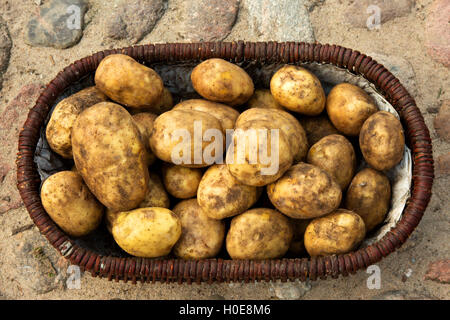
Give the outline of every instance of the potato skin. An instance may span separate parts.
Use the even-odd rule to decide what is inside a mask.
[[[127,107],[138,108],[146,108],[156,112],[159,111],[159,106],[163,93],[163,83],[160,77],[154,70],[139,63],[130,56],[121,54],[114,54],[106,57],[100,62],[95,74],[95,79],[96,87],[113,100]]]
[[[360,147],[364,158],[371,167],[381,171],[390,169],[397,165],[403,158],[405,143],[405,139],[403,129],[399,120],[391,113],[385,111],[381,111],[376,113],[367,119],[362,128],[359,138]]]
[[[146,108],[131,108],[133,107],[128,108],[129,113],[133,115],[140,113],[146,112],[153,113],[158,115],[168,111],[172,109],[174,105],[173,102],[173,98],[171,92],[165,87],[164,86],[162,95],[160,100],[156,103],[150,107]]]
[[[358,214],[363,218],[367,232],[372,230],[383,221],[390,207],[391,191],[391,187],[388,177],[382,173],[371,168],[365,168],[355,175],[346,193],[345,208],[350,210]]]
[[[194,68],[191,74],[191,79],[194,89],[203,97],[208,100],[224,103],[231,106],[235,106],[240,105],[248,101],[253,94],[254,90],[254,85],[252,80],[248,74],[243,69],[236,65],[222,59],[214,58],[202,62]]]
[[[264,208],[256,208],[247,211],[233,218],[226,239],[226,249],[232,259],[269,259],[280,258],[287,252],[293,236],[292,226],[288,218],[275,210]]]
[[[164,208],[152,207],[154,208],[141,208],[121,213],[117,217],[112,226],[112,234],[116,242],[123,250],[132,255],[137,257],[150,258],[160,257],[169,254],[172,248],[181,236],[181,222],[177,215],[168,209]]]
[[[340,187],[330,175],[323,170],[310,164],[300,163],[293,166],[277,181],[267,186],[267,191],[269,198],[272,203],[278,210],[292,218],[297,219],[307,219],[319,217],[327,214],[338,208],[342,198],[342,192]]]
[[[179,203],[173,208],[173,212],[180,218],[182,229],[181,237],[175,245],[173,251],[176,256],[183,259],[205,259],[215,257],[219,252],[225,239],[225,222],[210,218],[199,206],[196,199],[190,199],[184,200]]]
[[[311,147],[313,145],[323,138],[329,135],[334,134],[339,134],[339,132],[333,125],[326,115],[321,115],[316,117],[310,117],[306,116],[299,119],[299,121],[306,133],[308,142]]]
[[[98,227],[102,219],[104,208],[93,195],[83,181],[82,177],[78,173],[71,171],[60,171],[46,179],[43,184],[41,190],[41,197],[42,203],[45,209],[54,222],[65,232],[70,235],[76,237],[87,235]]]
[[[306,69],[295,65],[286,65],[278,70],[273,76],[270,82],[270,91],[276,101],[285,108],[298,113],[311,116],[318,115],[324,110],[326,98],[325,94],[319,79],[312,73]]]
[[[347,83],[341,83],[332,88],[327,98],[326,105],[326,109],[329,117],[334,126],[342,133],[349,136],[357,136],[360,132],[362,126],[365,120],[379,110],[369,95],[362,89],[357,86]]]
[[[78,117],[73,127],[72,134],[72,145],[75,164],[79,172],[90,189],[100,202],[110,209],[116,211],[126,211],[137,207],[143,200],[147,192],[149,175],[145,159],[145,148],[141,141],[139,132],[130,114],[121,106],[113,103],[102,102],[83,111]]]
[[[294,156],[294,161],[297,162],[304,160],[308,151],[309,146],[308,143],[306,133],[297,119],[289,113],[283,110],[275,109],[252,108],[245,111],[237,118],[235,127],[239,128],[243,126],[245,122],[256,120],[263,120],[271,123],[271,128],[282,130],[285,136],[288,138],[292,153]]]
[[[145,159],[147,166],[149,166],[155,162],[156,158],[152,151],[150,147],[149,140],[153,127],[154,120],[157,118],[157,115],[152,113],[146,112],[141,112],[143,113],[138,113],[132,116],[135,123],[139,131],[142,143],[144,144],[146,152]]]
[[[217,164],[210,167],[204,174],[198,187],[197,198],[198,203],[205,213],[212,219],[222,219],[242,213],[251,207],[258,199],[262,190],[260,188],[243,184],[233,177],[225,164]]]
[[[71,140],[71,131],[74,123],[79,114],[85,109],[100,102],[108,101],[108,97],[105,95],[94,86],[86,88],[64,99],[55,106],[46,128],[46,138],[52,150],[60,155],[64,158],[70,159],[73,158]]]
[[[258,108],[273,109],[277,109],[284,110],[284,107],[279,104],[273,97],[269,89],[256,89],[253,95],[247,103],[249,108]]]
[[[312,220],[306,229],[304,237],[304,242],[307,252],[312,256],[326,256],[336,254],[342,254],[347,253],[353,250],[361,243],[365,236],[365,227],[363,219],[357,214],[351,211],[343,209],[339,209],[334,212],[326,216]]]
[[[231,143],[227,150],[226,161],[229,171],[236,179],[242,183],[253,186],[263,186],[278,180],[293,163],[293,155],[288,140],[282,130],[278,130],[278,143],[273,146],[271,142],[272,138],[272,123],[262,120],[254,120],[250,121],[246,121],[237,129],[241,129],[243,134],[241,139],[238,131],[234,132]],[[263,164],[259,156],[261,152],[257,146],[255,154],[258,155],[255,163],[250,163],[251,155],[249,148],[250,141],[257,140],[258,146],[266,136],[267,146],[267,155],[272,156],[272,147],[278,147],[278,159],[274,159],[270,158],[267,164]],[[244,159],[240,159],[238,150],[244,141],[245,145],[245,155]],[[255,133],[256,139],[252,139],[249,129],[255,129]],[[263,149],[262,153],[266,153]],[[263,130],[261,133],[259,129]]]
[[[331,175],[340,186],[342,190],[345,190],[351,181],[355,173],[356,167],[356,157],[354,149],[352,145],[343,135],[333,134],[325,137],[311,147],[307,156],[307,162],[322,169]]]
[[[188,199],[196,196],[198,187],[203,174],[202,170],[197,168],[189,168],[171,164],[165,163],[162,168],[162,176],[164,185],[167,192],[176,198],[183,199]]]
[[[224,131],[228,129],[233,129],[236,121],[239,115],[238,111],[224,104],[209,101],[201,99],[191,99],[180,102],[172,110],[193,110],[205,112],[215,117],[219,120]]]
[[[190,158],[187,163],[178,164],[187,167],[205,167],[211,165],[205,161],[203,155],[206,147],[213,142],[203,141],[202,146],[202,158],[200,163],[195,163],[194,142],[194,121],[200,121],[202,125],[202,137],[207,129],[216,129],[222,134],[222,144],[225,149],[225,137],[222,126],[217,118],[204,112],[193,110],[172,110],[162,114],[155,120],[150,140],[151,149],[158,158],[166,162],[172,163],[172,150],[182,143],[182,139],[173,139],[173,133],[180,129],[187,130],[191,138],[190,149]],[[220,155],[224,154],[222,149]]]

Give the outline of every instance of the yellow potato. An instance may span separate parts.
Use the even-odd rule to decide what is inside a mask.
[[[318,115],[324,110],[326,98],[325,94],[319,79],[312,73],[306,69],[295,65],[286,65],[277,71],[273,76],[270,82],[270,90],[273,97],[280,105],[292,111],[306,115]]]
[[[236,121],[239,115],[239,112],[232,108],[226,105],[222,104],[201,99],[189,99],[191,100],[186,100],[179,103],[172,110],[193,110],[205,112],[216,117],[220,122],[224,131],[228,129],[233,129]]]
[[[98,227],[102,219],[104,209],[87,187],[79,174],[72,171],[61,171],[51,176],[44,181],[41,190],[41,200],[45,209],[54,222],[65,232],[70,235],[76,237],[87,235]]]
[[[346,208],[360,215],[363,219],[366,227],[366,231],[370,231],[383,221],[390,207],[391,192],[391,188],[389,180],[383,173],[370,168],[365,168],[358,173],[353,179],[347,191],[345,203]]]
[[[161,78],[154,70],[139,63],[129,56],[121,54],[114,54],[106,57],[100,62],[95,74],[95,79],[96,87],[113,100],[127,107],[138,108],[151,108],[151,111],[159,112],[159,105],[163,95],[163,83]]]
[[[213,58],[202,62],[195,67],[191,74],[191,79],[194,89],[203,97],[208,100],[225,103],[231,106],[235,106],[243,104],[250,99],[254,91],[254,85],[252,80],[248,74],[241,68],[234,64],[218,58]]]
[[[261,192],[261,188],[246,185],[240,182],[232,176],[225,164],[217,164],[210,167],[204,174],[198,187],[197,198],[198,203],[203,210],[210,218],[217,219],[222,219],[234,216],[243,212],[250,208],[258,199]]]
[[[196,196],[198,187],[203,174],[202,170],[197,168],[189,168],[176,165],[168,164],[164,164],[162,168],[162,176],[164,185],[168,193],[176,198],[183,199],[188,199]]]
[[[294,219],[290,219],[293,227],[293,237],[291,242],[289,248],[288,252],[293,256],[298,257],[303,255],[306,253],[306,249],[304,245],[304,235],[305,231],[311,220]]]
[[[146,108],[131,108],[133,107],[128,108],[129,113],[133,115],[136,114],[144,112],[148,112],[158,114],[158,115],[168,111],[172,109],[174,105],[173,104],[173,98],[171,93],[165,86],[163,89],[163,93],[160,100],[150,107]]]
[[[88,87],[64,99],[56,105],[52,113],[46,128],[46,138],[52,150],[63,157],[68,159],[72,158],[71,131],[74,123],[79,114],[85,109],[99,102],[107,101],[108,97],[101,92],[95,87]]]
[[[179,239],[182,231],[181,222],[177,215],[168,209],[164,208],[152,207],[154,208],[141,208],[121,213],[117,216],[112,225],[112,235],[119,246],[128,253],[134,256],[146,258],[152,258],[164,256],[170,253],[171,249]]]
[[[376,113],[367,119],[362,128],[359,138],[360,147],[365,160],[373,168],[381,171],[390,169],[396,166],[403,158],[405,145],[405,139],[403,129],[399,120],[391,113],[385,111],[381,111]]]
[[[300,118],[299,121],[306,133],[308,142],[310,146],[311,146],[318,142],[318,141],[326,136],[333,134],[339,134],[339,132],[333,125],[326,115],[319,115],[321,116],[311,117],[305,116]]]
[[[331,175],[340,186],[343,191],[349,184],[355,173],[356,167],[356,158],[354,149],[352,145],[343,135],[333,134],[325,137],[311,147],[307,156],[307,162],[322,169]]]
[[[339,209],[332,213],[323,217],[312,220],[306,229],[304,237],[304,242],[306,249],[311,256],[326,256],[336,254],[342,254],[347,253],[355,249],[361,243],[365,236],[365,227],[363,219],[357,214],[351,211],[343,209]]]
[[[124,211],[136,208],[146,195],[149,176],[147,166],[145,162],[145,148],[140,138],[139,132],[131,115],[122,107],[116,104],[107,102],[102,102],[83,111],[75,121],[72,132],[72,145],[75,165],[89,188],[99,201],[111,210],[118,211]]]
[[[280,129],[288,139],[291,146],[291,152],[294,156],[294,161],[297,162],[301,161],[305,158],[308,151],[308,144],[306,134],[304,130],[296,118],[286,111],[275,109],[252,108],[243,112],[236,121],[235,127],[238,128],[242,127],[246,122],[256,120],[263,120],[271,123],[271,128],[276,129]]]
[[[225,146],[225,138],[221,124],[217,118],[204,112],[193,110],[171,110],[161,115],[155,120],[150,140],[150,145],[152,150],[157,157],[163,161],[189,167],[205,167],[212,164],[218,158],[222,159]],[[215,137],[212,137],[210,142],[203,138],[207,132],[217,134],[219,144],[216,143]],[[194,141],[198,138],[200,141],[198,150],[194,149],[195,145]]]
[[[327,98],[326,105],[326,109],[330,119],[334,126],[342,133],[349,136],[357,136],[360,132],[362,126],[365,120],[379,110],[369,95],[362,89],[354,85],[347,83],[342,83],[335,86],[330,92]]]
[[[135,123],[139,131],[141,139],[145,147],[146,153],[145,157],[146,159],[145,161],[148,167],[155,162],[156,158],[152,151],[150,147],[149,140],[153,127],[154,120],[157,118],[157,115],[147,112],[141,112],[143,113],[138,113],[132,116]]]
[[[176,256],[183,259],[205,259],[215,257],[219,252],[223,243],[225,235],[225,223],[219,220],[211,219],[199,206],[196,199],[184,200],[179,203],[173,208],[173,212],[180,218],[182,229],[181,237],[175,245],[173,251]]]
[[[330,175],[323,170],[315,166],[304,163],[300,163],[293,166],[277,181],[267,186],[267,192],[270,200],[275,207],[283,213],[294,219],[309,219],[325,215],[337,209],[342,199],[342,192],[340,187]]]
[[[227,150],[226,161],[230,173],[241,183],[253,186],[263,186],[278,180],[283,174],[293,163],[293,156],[289,142],[282,130],[278,130],[272,131],[272,123],[262,120],[245,121],[239,128],[242,131],[235,131],[232,137],[231,144]]]
[[[284,110],[283,106],[280,105],[273,97],[269,89],[256,89],[253,95],[247,104],[248,104],[249,108],[260,108],[277,109]]]

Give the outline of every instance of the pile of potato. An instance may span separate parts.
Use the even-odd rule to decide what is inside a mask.
[[[181,259],[199,259],[216,257],[224,247],[232,259],[270,259],[284,257],[321,256],[345,253],[357,248],[367,234],[382,223],[390,207],[391,187],[385,172],[398,164],[403,157],[405,140],[401,123],[389,112],[379,111],[369,95],[355,85],[344,83],[336,85],[327,97],[318,78],[308,70],[294,65],[284,65],[271,78],[270,89],[255,89],[251,77],[239,66],[220,59],[209,59],[197,65],[190,74],[193,87],[203,99],[184,100],[174,106],[172,95],[156,72],[125,55],[116,54],[105,57],[96,70],[94,87],[87,88],[63,100],[55,107],[46,129],[46,136],[51,149],[66,159],[73,159],[75,165],[72,170],[58,172],[44,181],[41,190],[41,197],[44,208],[59,227],[71,236],[80,237],[92,232],[104,221],[118,245],[130,255],[152,258],[173,254]],[[255,138],[257,151],[261,151],[263,141],[267,142],[270,155],[277,155],[276,170],[267,175],[273,164],[263,160],[262,155],[252,162],[250,146],[243,149],[242,162],[236,161],[238,139],[249,143]],[[199,142],[180,145],[179,128],[192,135],[198,129],[203,137],[212,131],[219,134]],[[260,129],[253,138],[248,133],[247,129]],[[211,154],[213,162],[197,155]],[[175,164],[173,154],[184,160]],[[365,162],[359,159],[359,147]],[[225,137],[234,129],[229,141]],[[367,164],[358,172],[361,163]],[[212,149],[211,141],[218,142]]]

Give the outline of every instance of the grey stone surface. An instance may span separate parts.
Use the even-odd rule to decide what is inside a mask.
[[[439,110],[438,114],[434,120],[434,126],[437,133],[439,137],[448,142],[450,142],[450,100],[445,100],[442,104]]]
[[[62,49],[70,47],[79,42],[83,34],[84,19],[84,15],[87,9],[87,3],[83,0],[52,0],[39,7],[39,15],[30,19],[25,30],[25,39],[26,43],[33,46],[46,47],[52,47]]]
[[[271,282],[271,287],[270,291],[273,292],[274,296],[279,299],[286,300],[296,300],[301,298],[310,291],[312,287],[309,282],[302,282],[297,281],[293,282]]]
[[[2,88],[3,74],[6,70],[8,66],[10,57],[10,53],[12,45],[12,43],[7,26],[5,21],[0,17],[0,91]]]

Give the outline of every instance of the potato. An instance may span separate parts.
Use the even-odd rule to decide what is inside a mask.
[[[154,207],[152,208],[141,208],[124,212],[118,215],[112,226],[112,234],[114,239],[121,248],[128,253],[134,256],[146,258],[152,258],[164,256],[170,253],[171,249],[179,239],[181,235],[181,222],[177,215],[169,209]]]
[[[71,236],[78,237],[87,235],[98,227],[102,219],[104,209],[87,187],[79,174],[72,171],[60,171],[46,179],[42,185],[41,192],[41,200],[45,209],[54,222],[65,232]]]
[[[249,108],[256,108],[277,109],[284,110],[283,106],[280,105],[273,97],[269,89],[256,89],[253,95],[250,99],[247,104],[248,104]]]
[[[245,121],[239,128],[242,131],[234,131],[231,143],[227,151],[226,160],[230,173],[241,183],[253,186],[264,186],[277,180],[293,163],[293,156],[289,142],[282,130],[278,130],[272,131],[272,123],[262,120]]]
[[[307,156],[307,162],[322,169],[331,175],[340,186],[343,191],[349,184],[355,173],[356,167],[356,158],[354,149],[352,145],[343,135],[333,134],[325,137],[311,147]]]
[[[291,221],[293,228],[293,237],[289,247],[288,253],[293,256],[298,257],[305,254],[306,253],[306,249],[304,245],[304,235],[305,231],[311,220],[307,219],[308,220],[296,219],[291,219]]]
[[[148,112],[158,114],[158,115],[168,111],[172,109],[173,107],[173,98],[171,93],[165,86],[163,89],[163,93],[160,100],[150,107],[146,108],[128,108],[129,113],[133,115],[136,114],[144,112]]]
[[[321,115],[316,117],[311,117],[305,116],[300,118],[299,121],[305,131],[307,136],[308,144],[311,146],[318,142],[318,141],[326,136],[333,134],[338,134],[339,132],[333,125],[326,115]]]
[[[357,86],[347,83],[341,83],[332,88],[328,96],[326,102],[326,109],[330,119],[334,126],[342,133],[349,136],[357,136],[360,132],[362,126],[365,120],[379,110],[369,95],[362,89]]]
[[[250,99],[254,91],[254,85],[252,80],[248,74],[243,69],[236,65],[221,59],[213,58],[202,62],[195,67],[191,74],[191,79],[194,89],[203,97],[208,100],[224,103],[231,106],[241,105]]]
[[[163,161],[187,167],[205,167],[212,164],[217,158],[222,159],[225,146],[225,136],[221,124],[217,118],[204,112],[193,110],[171,110],[161,115],[155,120],[150,140],[150,145],[152,150],[157,157]],[[217,134],[218,140],[212,137],[210,142],[203,138],[199,145],[198,151],[194,149],[195,145],[194,141],[196,137],[200,139],[205,136],[205,132]]]
[[[239,112],[232,108],[226,105],[222,104],[201,99],[189,99],[191,100],[186,100],[179,103],[172,110],[193,110],[205,112],[217,118],[221,124],[224,131],[228,129],[233,129],[236,121],[239,115]]]
[[[383,173],[370,168],[365,168],[358,173],[353,179],[347,191],[344,207],[358,214],[363,218],[367,232],[372,230],[383,221],[390,206],[391,192],[391,188],[389,180]]]
[[[108,97],[101,92],[95,87],[88,87],[64,99],[56,105],[52,113],[46,128],[46,138],[52,150],[63,157],[68,159],[72,158],[71,131],[74,123],[79,114],[85,109],[99,102],[107,101]]]
[[[277,181],[267,186],[267,192],[270,200],[278,210],[292,218],[297,219],[307,219],[319,217],[327,214],[338,208],[342,198],[342,192],[340,187],[330,175],[323,170],[315,166],[304,163],[300,163],[293,166]]]
[[[269,259],[280,258],[287,252],[293,236],[293,231],[292,226],[288,218],[275,210],[264,208],[255,208],[247,211],[233,218],[226,239],[226,249],[232,259]]]
[[[182,199],[186,199],[191,198],[196,196],[198,187],[203,174],[202,170],[197,168],[188,168],[176,165],[168,164],[164,164],[162,168],[162,176],[164,185],[168,193],[177,198]]]
[[[357,214],[351,211],[343,209],[339,209],[334,212],[326,216],[312,220],[306,229],[304,237],[304,242],[306,249],[310,256],[326,256],[336,254],[342,254],[347,253],[355,249],[361,243],[365,236],[365,227],[363,219]]]
[[[291,146],[291,152],[294,156],[294,161],[296,162],[304,160],[308,151],[308,144],[306,134],[304,130],[296,118],[289,113],[282,110],[274,109],[251,108],[241,114],[236,121],[235,127],[238,128],[242,126],[245,122],[255,120],[262,120],[270,122],[273,129],[280,129],[288,139]]]
[[[154,70],[139,63],[129,56],[121,54],[113,54],[104,58],[100,63],[95,74],[95,83],[97,88],[113,100],[127,107],[138,108],[145,108],[150,109],[155,112],[159,112],[159,105],[163,95],[163,82],[159,75]]]
[[[180,218],[182,229],[181,237],[175,245],[173,251],[176,256],[183,259],[205,259],[215,257],[219,252],[223,243],[225,235],[225,222],[210,218],[199,206],[196,199],[184,200],[179,203],[173,208],[173,212]]]
[[[139,132],[131,115],[122,106],[108,102],[102,102],[83,111],[75,121],[72,132],[72,143],[75,165],[89,188],[99,201],[111,210],[118,211],[125,211],[135,208],[144,200],[147,190],[149,175],[145,159],[145,148],[140,138]]]
[[[198,187],[197,198],[198,203],[203,210],[210,218],[217,219],[222,219],[234,216],[243,212],[250,208],[258,199],[261,193],[261,188],[246,185],[240,182],[232,176],[225,164],[217,164],[210,167],[204,174]]]
[[[139,131],[141,139],[145,147],[146,152],[145,157],[147,166],[149,166],[155,162],[156,158],[152,151],[150,147],[149,140],[153,127],[154,120],[157,118],[157,115],[147,112],[141,112],[143,113],[138,113],[132,116],[135,123]]]
[[[405,145],[405,139],[403,129],[399,120],[391,113],[384,111],[380,111],[368,118],[362,127],[359,139],[360,148],[364,158],[369,165],[375,169],[382,171],[391,169],[401,161],[403,157]]]
[[[326,100],[324,91],[319,79],[312,73],[306,69],[295,65],[286,65],[277,71],[273,76],[270,82],[270,90],[273,97],[279,104],[288,109],[295,112],[306,115],[319,115],[324,109]]]

